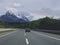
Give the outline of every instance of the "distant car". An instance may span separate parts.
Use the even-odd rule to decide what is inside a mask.
[[[30,29],[31,28],[27,28],[26,27],[25,32],[31,32]]]

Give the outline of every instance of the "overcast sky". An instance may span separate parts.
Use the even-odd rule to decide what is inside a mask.
[[[36,19],[41,18],[47,16],[54,16],[54,18],[60,18],[60,0],[0,0],[0,14],[1,14],[5,13],[8,9],[9,10],[15,13],[16,12],[24,11],[30,13],[30,15],[34,17],[33,19]]]

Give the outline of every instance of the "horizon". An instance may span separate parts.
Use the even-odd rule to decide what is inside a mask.
[[[30,21],[38,20],[46,17],[49,17],[54,19],[60,19],[60,18],[54,18],[54,16],[41,16],[40,18],[39,16],[36,18],[35,17],[37,16],[34,13],[33,16],[32,15],[26,12],[20,11],[20,13],[19,14],[17,13],[16,15],[15,13],[11,12],[9,9],[7,12],[5,12],[5,14],[0,15],[0,17],[6,15],[7,12],[9,12],[11,14],[15,15],[17,18],[19,18],[19,19],[22,18],[22,16],[25,16],[27,19],[29,19]],[[33,17],[35,15],[35,17]],[[39,17],[39,18],[38,17]],[[35,19],[34,18],[35,18]]]

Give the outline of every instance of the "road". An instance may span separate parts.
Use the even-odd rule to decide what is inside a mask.
[[[25,33],[24,30],[25,29],[18,29],[9,34],[8,35],[0,36],[0,45],[60,45],[60,35],[56,35],[42,32],[31,31],[31,33],[27,33],[29,32]]]

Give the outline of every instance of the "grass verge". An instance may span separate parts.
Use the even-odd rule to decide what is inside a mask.
[[[14,31],[12,30],[6,30],[4,31],[0,31],[0,34],[3,34]]]

